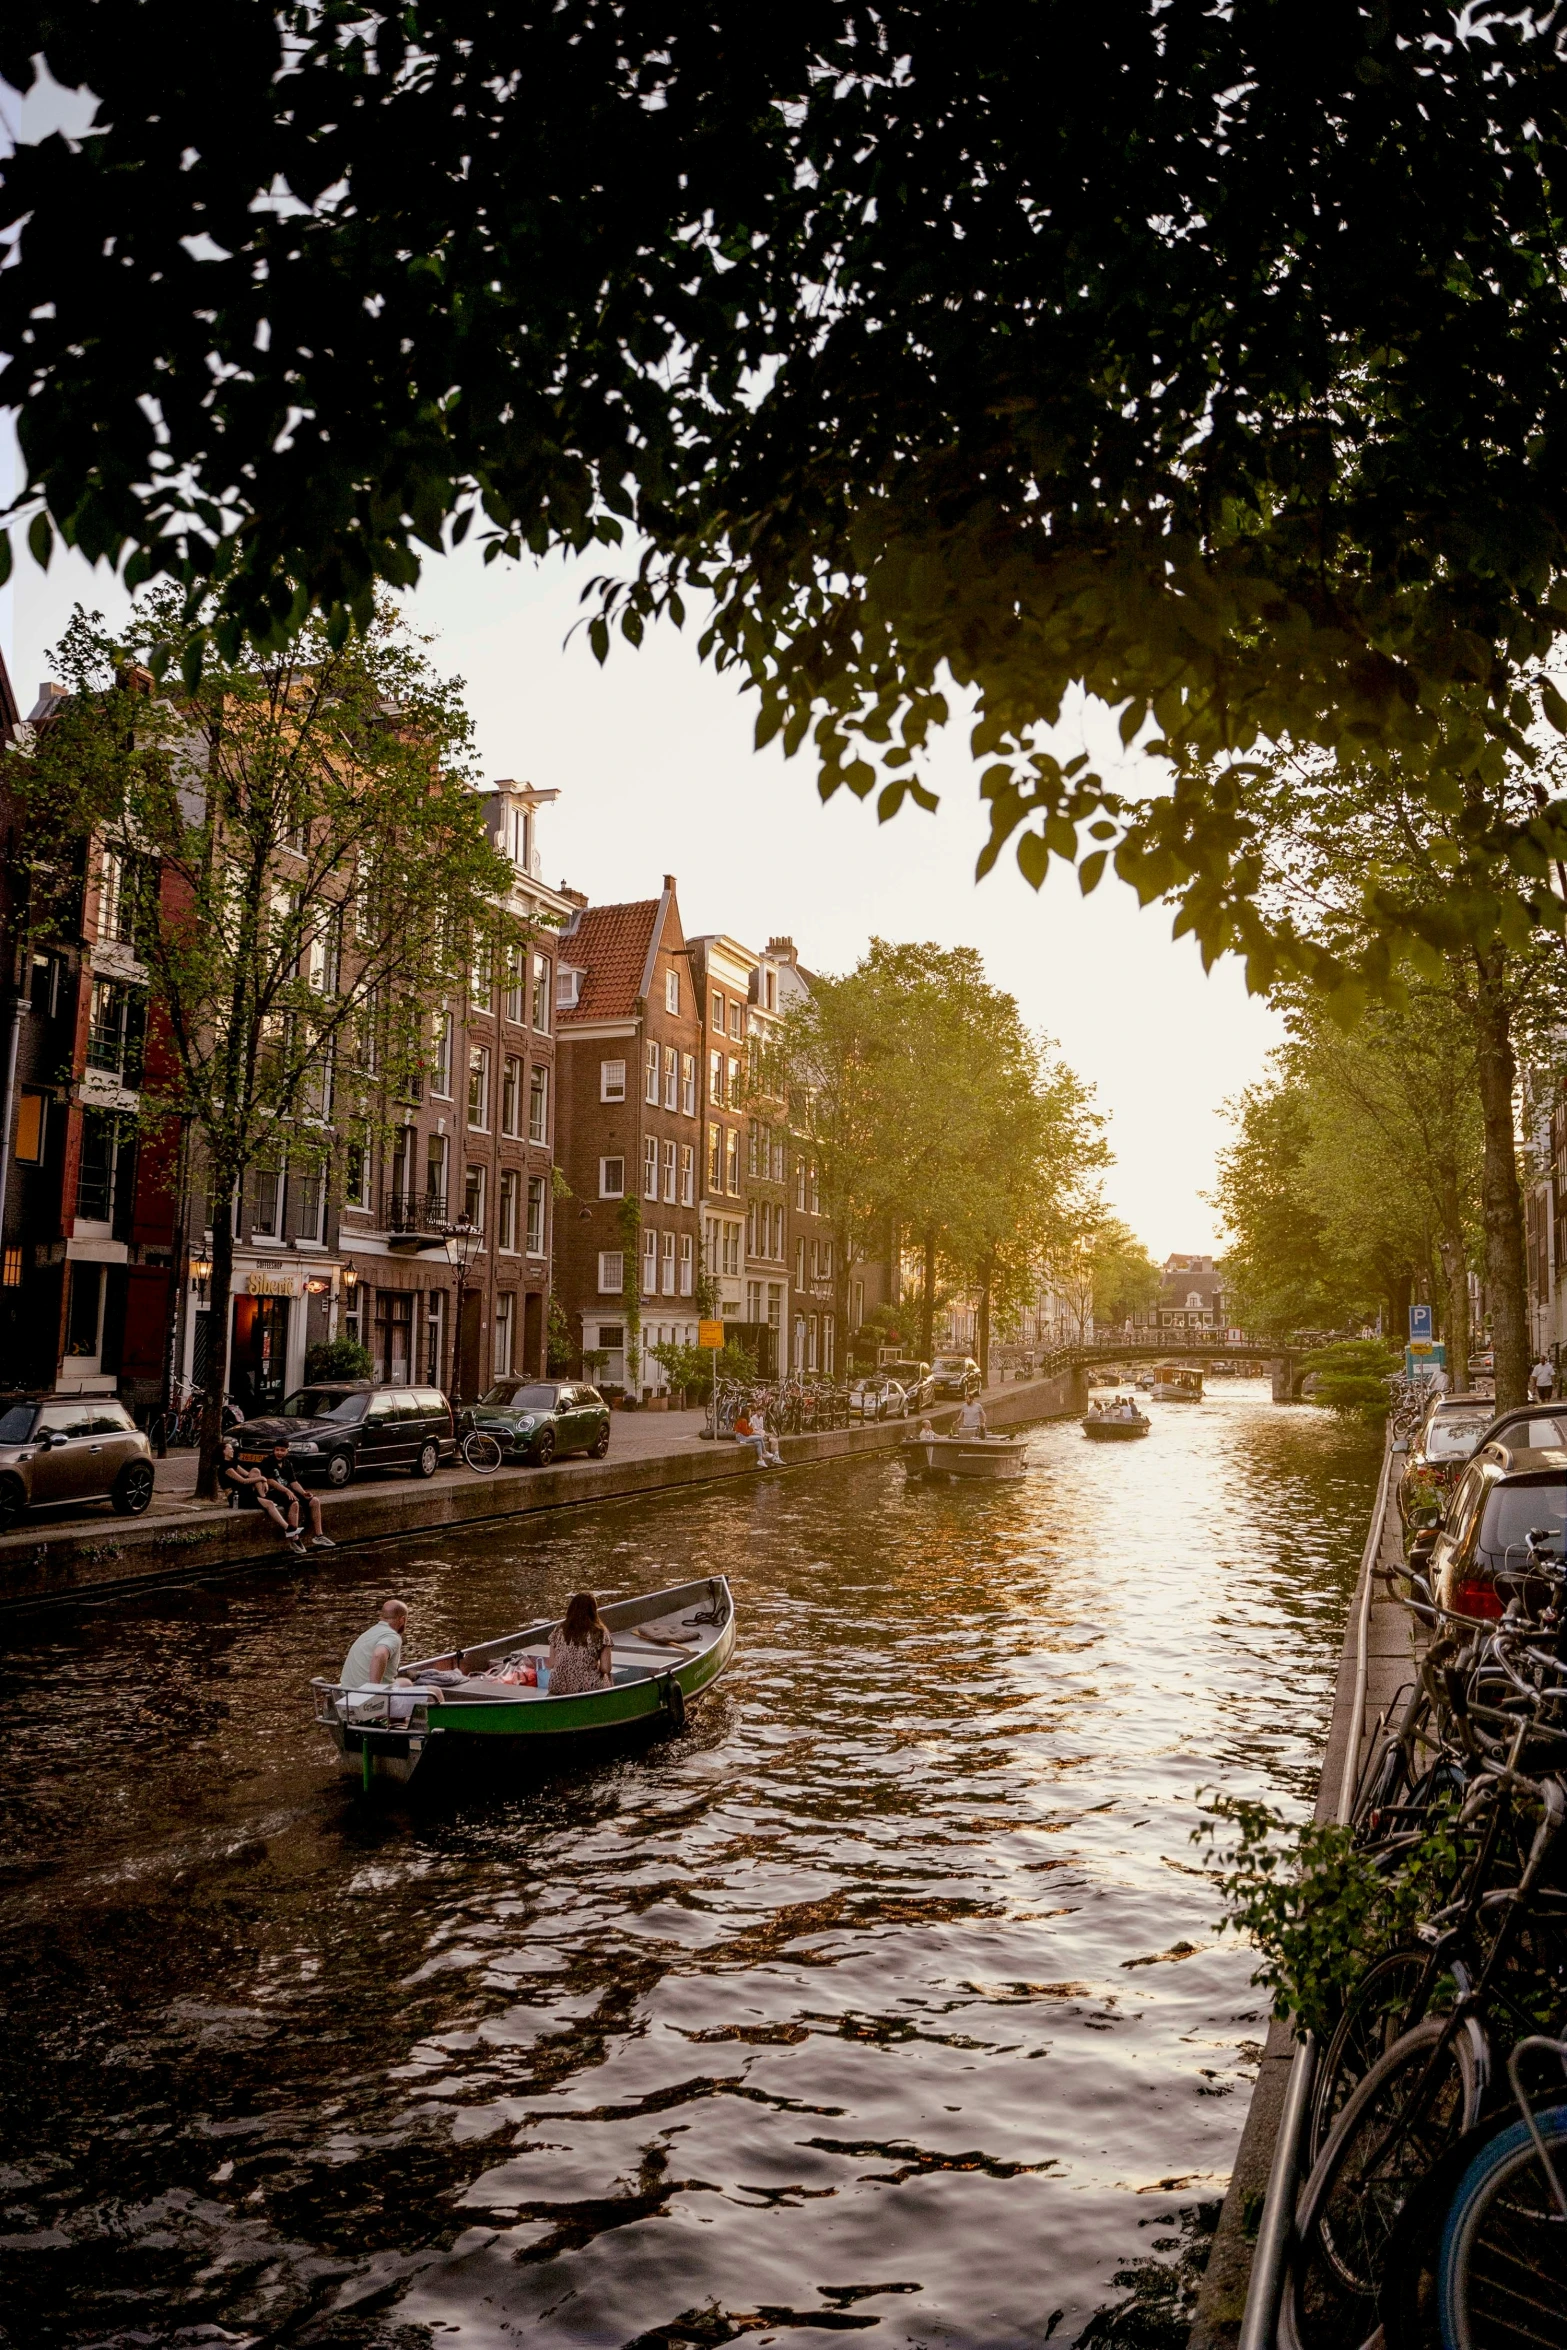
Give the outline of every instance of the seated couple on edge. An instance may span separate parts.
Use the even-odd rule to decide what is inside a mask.
[[[552,1631],[548,1649],[549,1693],[562,1695],[584,1693],[613,1684],[611,1635],[600,1618],[593,1593],[580,1590],[569,1600],[564,1619]],[[413,1685],[401,1676],[403,1634],[409,1615],[404,1602],[391,1597],[382,1603],[378,1620],[354,1641],[340,1673],[340,1685],[351,1692],[391,1685],[409,1689]]]

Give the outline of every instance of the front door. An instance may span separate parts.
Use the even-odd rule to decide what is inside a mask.
[[[405,1387],[412,1381],[413,1293],[378,1292],[376,1313],[377,1375],[391,1386]]]
[[[232,1346],[229,1377],[230,1391],[249,1419],[278,1413],[284,1398],[290,1301],[286,1298],[241,1295],[234,1300]]]

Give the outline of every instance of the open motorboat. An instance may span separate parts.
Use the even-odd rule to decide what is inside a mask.
[[[1151,1430],[1151,1419],[1139,1408],[1134,1390],[1127,1388],[1090,1390],[1088,1409],[1081,1424],[1086,1437],[1098,1441],[1127,1441],[1146,1436]]]
[[[1022,1477],[1027,1459],[1027,1440],[1022,1438],[988,1435],[926,1435],[905,1439],[902,1451],[911,1478],[934,1482],[970,1481],[999,1482]]]
[[[549,1619],[400,1669],[397,1686],[353,1691],[321,1678],[311,1681],[315,1719],[331,1738],[343,1764],[369,1786],[374,1776],[407,1782],[435,1748],[450,1758],[492,1764],[543,1751],[554,1742],[654,1727],[682,1728],[687,1704],[717,1683],[735,1644],[734,1606],[726,1579],[718,1575],[602,1606],[599,1616],[613,1638],[613,1685],[582,1693],[554,1695],[535,1681],[557,1623]]]

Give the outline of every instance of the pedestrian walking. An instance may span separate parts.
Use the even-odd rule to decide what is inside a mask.
[[[1536,1400],[1547,1402],[1553,1399],[1555,1379],[1555,1367],[1549,1357],[1543,1354],[1533,1366],[1530,1377],[1531,1391]]]

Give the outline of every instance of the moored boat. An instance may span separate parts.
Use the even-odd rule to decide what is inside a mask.
[[[686,1705],[714,1685],[727,1665],[735,1643],[734,1606],[726,1578],[716,1576],[605,1605],[598,1612],[613,1641],[613,1684],[589,1692],[555,1695],[522,1677],[543,1662],[556,1621],[548,1620],[402,1668],[398,1687],[353,1691],[321,1678],[311,1682],[316,1721],[329,1735],[344,1767],[360,1776],[366,1788],[376,1776],[406,1783],[437,1750],[445,1759],[490,1765],[545,1751],[556,1743],[684,1724]],[[419,1675],[440,1676],[421,1686]]]
[[[1027,1462],[1027,1440],[999,1435],[967,1436],[937,1435],[904,1440],[903,1453],[909,1477],[929,1482],[1001,1482],[1021,1477]]]
[[[1194,1402],[1203,1400],[1203,1374],[1200,1367],[1184,1363],[1162,1363],[1154,1367],[1152,1377],[1152,1394],[1155,1401]]]

